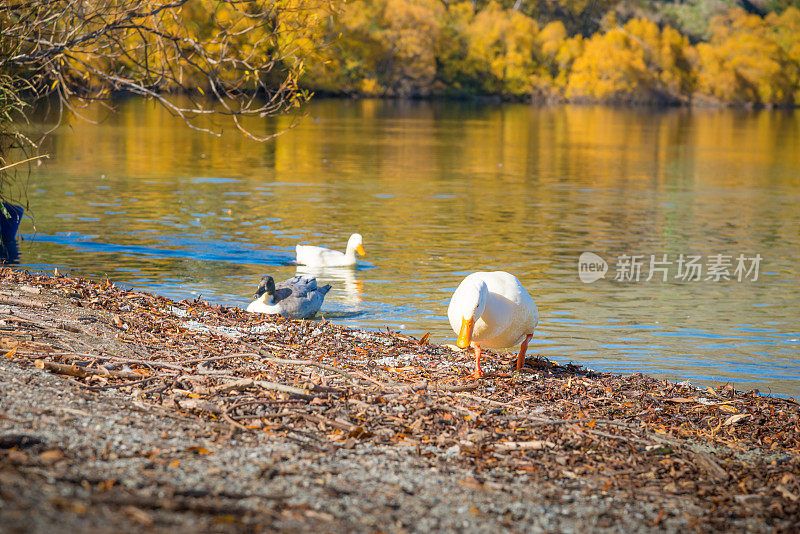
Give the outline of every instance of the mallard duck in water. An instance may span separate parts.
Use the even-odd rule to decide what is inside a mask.
[[[325,296],[331,288],[330,284],[318,288],[316,278],[309,276],[296,276],[276,284],[271,276],[263,276],[254,296],[255,300],[248,305],[247,310],[249,312],[279,315],[289,318],[298,319],[312,318],[319,310],[324,300]]]
[[[485,375],[480,366],[481,346],[496,348],[512,347],[522,342],[516,365],[517,370],[521,370],[528,344],[538,323],[538,309],[531,296],[515,276],[503,271],[472,273],[465,278],[454,292],[448,308],[448,318],[454,332],[458,333],[457,346],[462,349],[473,346],[475,355],[475,371],[470,375],[476,379]]]
[[[353,266],[357,264],[356,254],[365,255],[365,251],[363,245],[363,239],[360,234],[356,233],[351,235],[348,241],[345,253],[319,246],[299,245],[296,246],[296,263],[313,267],[328,267]]]

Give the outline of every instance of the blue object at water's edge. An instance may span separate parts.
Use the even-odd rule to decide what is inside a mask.
[[[0,254],[4,263],[15,263],[19,257],[19,251],[16,241],[16,237],[24,212],[23,207],[5,202],[3,202],[4,212],[0,212],[0,243],[3,245],[0,248]]]

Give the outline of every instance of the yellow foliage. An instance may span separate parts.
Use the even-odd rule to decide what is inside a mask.
[[[375,95],[381,94],[420,95],[438,93],[563,97],[574,100],[680,103],[705,95],[723,102],[786,105],[800,100],[800,11],[791,8],[763,19],[736,10],[711,22],[711,41],[694,46],[673,27],[661,27],[646,19],[634,18],[621,25],[612,11],[603,16],[603,30],[588,37],[570,36],[564,22],[554,20],[540,29],[536,21],[516,10],[506,9],[492,0],[478,11],[469,0],[445,4],[438,0],[356,0],[348,2],[340,17],[309,36],[309,50],[315,39],[342,34],[333,47],[326,50],[320,62],[306,66],[306,84],[312,88]],[[568,6],[579,10],[581,1],[573,1]]]
[[[537,41],[541,47],[542,54],[553,57],[557,55],[561,45],[567,38],[567,32],[564,24],[560,21],[554,21],[547,24],[539,33],[537,37]]]
[[[391,66],[388,74],[391,87],[400,94],[423,93],[432,83],[436,75],[436,61],[435,52],[442,26],[445,10],[439,0],[387,0],[381,24],[386,28],[381,35]]]
[[[535,76],[534,85],[549,85],[552,90],[562,93],[567,85],[567,78],[574,62],[583,52],[584,39],[579,35],[569,38],[563,22],[555,21],[546,25],[537,36],[537,42],[541,51],[541,59],[543,67],[547,72],[547,76]]]
[[[476,70],[468,63],[467,58],[469,45],[467,35],[467,29],[474,19],[475,13],[472,4],[466,1],[462,1],[449,6],[445,15],[436,53],[438,66],[437,73],[437,83],[444,85],[445,92],[460,93],[478,92],[480,83]]]
[[[798,89],[798,61],[792,57],[792,51],[797,47],[800,36],[792,26],[797,20],[796,9],[786,9],[785,18],[776,16],[766,20],[739,9],[734,9],[724,16],[715,17],[711,23],[712,39],[707,43],[697,44],[698,89],[703,93],[726,103],[776,105],[792,104]]]
[[[669,27],[661,30],[651,21],[633,18],[623,26],[614,27],[602,34],[596,34],[586,41],[583,53],[575,60],[567,80],[566,94],[567,98],[597,100],[674,102],[687,98],[691,89],[692,74],[687,56],[688,40]]]
[[[384,93],[384,89],[375,79],[371,78],[363,78],[359,83],[358,88],[360,93],[366,96],[373,96],[375,97],[380,96]]]
[[[468,49],[467,60],[473,64],[475,69],[488,74],[483,87],[487,92],[521,95],[531,92],[530,77],[538,70],[540,63],[535,56],[536,48],[536,38],[539,31],[538,24],[532,19],[514,10],[504,10],[492,1],[484,10],[477,14],[467,29]]]
[[[775,40],[786,55],[786,74],[792,87],[793,93],[792,104],[800,103],[800,10],[790,6],[780,16],[772,13],[766,17],[766,22],[771,28]]]
[[[582,55],[575,60],[567,85],[566,96],[572,99],[581,99],[604,100],[635,97],[638,90],[649,89],[650,81],[640,46],[634,47],[627,35],[620,29],[614,29],[604,34],[597,34],[587,41]]]
[[[791,105],[800,101],[800,10],[791,7],[763,18],[735,9],[710,21],[710,41],[693,46],[676,29],[636,17],[621,24],[612,10],[602,16],[602,30],[588,37],[569,34],[576,21],[552,21],[541,28],[534,19],[517,10],[504,8],[497,2],[418,0],[274,0],[268,3],[272,17],[249,31],[240,31],[250,23],[246,14],[252,3],[195,0],[184,5],[173,27],[187,38],[208,41],[211,53],[215,44],[213,37],[221,29],[232,36],[223,45],[234,48],[226,64],[200,64],[224,83],[235,65],[247,64],[259,57],[275,58],[286,69],[302,76],[302,85],[315,90],[368,95],[491,94],[520,97],[529,95],[576,100],[678,103],[704,97],[735,104]],[[145,58],[134,54],[114,59],[114,64],[80,51],[75,52],[73,74],[92,86],[93,74],[85,65],[97,64],[103,70],[139,68]],[[149,61],[168,61],[168,53],[157,45],[158,36],[145,36],[154,43],[147,51]],[[586,0],[568,0],[563,7],[573,14],[600,5]],[[252,87],[258,87],[255,70],[243,78]]]
[[[301,76],[324,83],[323,66],[332,60],[329,53],[330,44],[338,37],[333,28],[333,17],[338,9],[336,5],[323,2],[316,3],[299,0],[283,0],[282,4],[276,5],[276,15],[278,23],[278,38],[274,44],[282,53],[282,61],[286,64],[299,66]]]
[[[221,82],[236,90],[256,90],[259,86],[256,71],[276,75],[271,66],[279,66],[286,83],[292,84],[303,71],[309,58],[314,62],[317,49],[324,40],[322,32],[324,19],[331,7],[322,0],[275,0],[268,2],[221,2],[217,0],[195,0],[175,9],[162,9],[163,2],[143,2],[155,12],[152,23],[158,31],[142,31],[133,24],[114,33],[114,41],[124,45],[125,54],[104,54],[103,45],[92,39],[70,51],[72,75],[86,87],[91,87],[97,71],[112,72],[116,70],[153,77],[144,81],[144,85],[170,90],[176,83],[185,88],[192,88],[204,93],[210,80]],[[99,17],[86,23],[88,33],[108,22]],[[196,53],[190,43],[203,43],[203,54]],[[162,75],[165,69],[176,77],[171,81]]]
[[[318,90],[333,92],[343,92],[360,91],[363,81],[368,78],[379,84],[375,79],[383,52],[376,21],[381,17],[384,2],[380,0],[356,0],[345,4],[338,17],[326,21],[327,35],[331,37],[331,44],[322,50],[316,62],[310,65],[302,81],[302,85]]]
[[[441,3],[433,0],[356,0],[347,4],[340,16],[331,27],[331,32],[340,35],[333,46],[327,50],[325,64],[313,71],[315,75],[306,77],[304,83],[313,86],[322,84],[323,88],[348,92],[352,91],[372,95],[388,92],[392,94],[409,94],[424,93],[432,84],[436,75],[436,48],[446,11]]]

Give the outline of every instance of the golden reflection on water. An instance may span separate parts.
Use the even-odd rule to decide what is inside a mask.
[[[520,105],[324,100],[313,103],[299,126],[263,145],[228,130],[219,138],[194,131],[149,102],[126,100],[113,115],[95,108],[84,113],[100,125],[72,119],[46,140],[43,150],[52,158],[35,170],[27,187],[38,234],[27,221],[22,230],[31,240],[22,246],[22,263],[36,267],[66,265],[85,275],[102,276],[175,296],[202,295],[217,302],[245,305],[261,273],[291,277],[294,245],[302,242],[342,249],[352,231],[365,234],[367,269],[317,274],[335,286],[322,309],[345,324],[400,328],[419,335],[429,330],[437,341],[453,341],[444,313],[450,293],[466,272],[501,268],[519,275],[539,304],[543,321],[530,351],[609,369],[640,370],[696,379],[733,378],[741,385],[799,394],[797,253],[800,248],[800,112],[708,110],[638,110],[573,106],[538,108]],[[765,259],[757,282],[613,283],[613,259],[620,254],[761,254]],[[612,264],[608,278],[586,286],[577,279],[576,257],[587,249],[602,255]],[[270,133],[290,126],[291,117],[249,123],[256,133]]]

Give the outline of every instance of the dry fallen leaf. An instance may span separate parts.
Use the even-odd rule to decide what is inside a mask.
[[[789,489],[782,485],[777,485],[775,490],[781,493],[783,497],[792,501],[797,502],[800,498],[796,494],[792,493]]]
[[[210,450],[202,446],[192,446],[187,448],[187,451],[193,452],[197,454],[211,454]]]
[[[130,327],[121,319],[119,315],[114,315],[113,317],[113,321],[116,326],[121,329],[126,330]]]
[[[153,525],[153,520],[149,514],[143,510],[139,508],[132,506],[124,506],[121,510],[135,521],[145,526],[149,527]]]
[[[519,442],[501,442],[493,444],[493,449],[498,452],[504,452],[518,450],[538,450],[546,447],[550,448],[555,447],[555,443],[545,440],[531,440],[533,441]]]
[[[57,508],[64,510],[71,511],[76,514],[81,515],[85,514],[88,510],[87,506],[79,502],[64,498],[58,497],[54,497],[50,499],[50,503]]]
[[[116,484],[117,480],[115,479],[107,479],[109,480],[102,481],[97,484],[97,489],[100,491],[107,491],[109,490]]]
[[[484,485],[480,481],[473,477],[467,477],[457,483],[464,487],[474,489],[484,489]]]
[[[352,438],[363,439],[367,439],[373,436],[372,432],[366,430],[363,426],[359,425],[354,428],[349,432],[348,436]]]
[[[5,350],[6,349],[11,349],[19,347],[20,341],[13,338],[7,337],[2,337],[0,340],[0,347]]]
[[[676,397],[672,398],[668,398],[664,399],[666,402],[679,403],[693,403],[697,402],[697,400],[693,398],[681,397]]]
[[[737,415],[733,415],[724,421],[723,426],[730,426],[751,416],[750,414],[735,414]]]
[[[64,457],[64,453],[59,449],[50,449],[41,453],[39,456],[40,459],[46,462],[54,462]]]
[[[241,523],[243,519],[231,514],[221,515],[215,516],[214,521],[215,524],[232,524]]]

